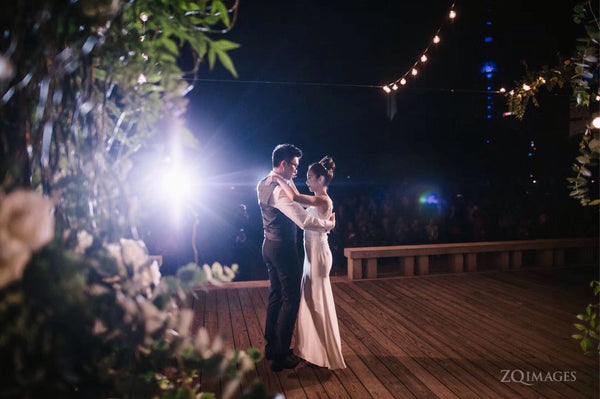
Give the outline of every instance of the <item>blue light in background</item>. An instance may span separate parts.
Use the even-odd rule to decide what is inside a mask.
[[[422,204],[435,205],[440,203],[439,197],[438,194],[434,193],[425,193],[419,198],[419,202]]]
[[[494,61],[486,61],[482,66],[480,70],[480,72],[485,74],[488,73],[493,73],[497,71],[496,64]]]

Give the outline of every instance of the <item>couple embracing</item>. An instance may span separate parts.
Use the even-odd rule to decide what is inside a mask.
[[[335,369],[346,367],[342,354],[339,330],[329,276],[332,265],[332,255],[328,244],[327,235],[335,226],[332,201],[327,194],[327,188],[333,176],[335,165],[331,157],[326,157],[308,167],[306,184],[313,195],[300,194],[292,181],[297,174],[302,151],[292,144],[280,144],[272,151],[272,172],[257,184],[257,193],[263,221],[264,235],[262,254],[268,270],[270,289],[265,328],[265,357],[271,361],[272,371],[295,368],[302,359],[317,366]],[[297,226],[304,230],[304,261],[301,265],[296,245]],[[290,348],[293,335],[295,339],[294,349]]]

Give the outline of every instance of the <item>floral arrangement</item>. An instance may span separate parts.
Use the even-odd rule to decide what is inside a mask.
[[[228,350],[219,337],[209,337],[204,327],[191,332],[192,310],[180,306],[195,288],[232,280],[236,269],[217,265],[200,267],[192,263],[180,269],[176,276],[161,277],[157,262],[150,257],[142,241],[122,238],[118,243],[105,243],[84,231],[73,232],[67,231],[60,237],[54,237],[54,221],[52,201],[33,191],[17,190],[3,197],[0,204],[0,317],[3,321],[0,331],[0,355],[13,363],[1,376],[0,397],[67,397],[76,396],[90,398],[116,397],[211,398],[212,394],[202,392],[198,377],[204,373],[228,381],[222,396],[227,398],[238,392],[244,373],[252,369],[261,356],[257,350],[239,351]]]
[[[183,264],[173,276],[161,276],[158,261],[150,255],[137,228],[147,202],[135,189],[131,175],[141,151],[173,159],[179,152],[174,143],[191,146],[198,142],[181,120],[187,106],[186,96],[204,58],[211,70],[217,61],[233,75],[237,74],[227,52],[239,46],[225,39],[214,39],[232,29],[237,15],[237,1],[171,0],[17,0],[4,3],[0,23],[0,172],[0,352],[4,365],[0,378],[0,397],[19,398],[214,398],[199,381],[222,380],[222,396],[267,397],[259,383],[244,387],[243,376],[262,355],[256,350],[232,350],[217,336],[210,337],[202,326],[192,331],[193,311],[184,306],[195,291],[234,279],[236,266]],[[179,63],[182,49],[191,60],[190,70],[183,71]]]

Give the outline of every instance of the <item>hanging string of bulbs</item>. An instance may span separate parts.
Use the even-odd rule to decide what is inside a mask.
[[[408,70],[400,77],[394,81],[381,87],[386,93],[390,93],[399,89],[399,87],[407,84],[407,78],[418,76],[420,66],[424,64],[428,61],[428,51],[434,46],[438,45],[441,41],[440,32],[442,31],[443,25],[442,24],[436,31],[431,41],[423,51],[422,51],[420,56]],[[457,15],[456,11],[454,9],[456,1],[455,0],[452,4],[448,13],[448,17],[452,23]]]

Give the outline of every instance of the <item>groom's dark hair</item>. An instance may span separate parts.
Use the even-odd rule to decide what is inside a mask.
[[[272,161],[273,167],[277,167],[283,160],[290,162],[294,157],[302,158],[302,151],[297,147],[291,144],[278,144],[274,149],[272,153]]]

